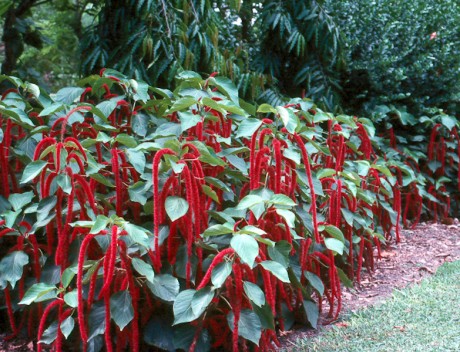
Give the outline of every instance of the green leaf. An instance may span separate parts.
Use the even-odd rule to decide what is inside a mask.
[[[123,133],[116,135],[115,141],[119,142],[119,143],[124,145],[128,147],[129,148],[135,148],[138,144],[135,138],[134,137],[124,133]]]
[[[41,343],[50,344],[57,338],[58,324],[58,322],[56,321],[50,324],[50,325],[43,333],[41,338],[39,342]]]
[[[47,162],[42,160],[36,160],[27,165],[25,168],[20,181],[21,184],[31,181],[40,174],[40,172],[44,169],[47,164]]]
[[[294,113],[291,109],[287,109],[281,106],[277,106],[276,109],[284,125],[289,133],[295,133],[296,130],[300,122],[298,117]]]
[[[84,88],[76,87],[67,87],[60,89],[56,94],[54,100],[57,102],[69,105],[71,104],[81,96],[85,89]]]
[[[283,240],[276,242],[276,244],[272,247],[267,247],[268,253],[271,259],[281,264],[283,267],[288,268],[289,264],[289,257],[292,247],[290,243],[284,240]]]
[[[214,287],[219,288],[223,285],[230,274],[231,274],[232,270],[232,264],[229,262],[225,261],[223,262],[218,264],[213,270],[211,276],[211,281]]]
[[[51,285],[44,283],[36,283],[30,287],[24,295],[22,299],[18,304],[29,305],[37,299],[50,292],[54,290],[56,291],[57,289],[55,285]]]
[[[262,124],[262,121],[254,118],[247,118],[242,121],[238,127],[238,129],[235,138],[247,137],[251,137],[259,128]]]
[[[150,244],[148,235],[147,234],[147,230],[139,226],[129,223],[124,224],[124,228],[128,234],[128,235],[134,242],[139,244],[147,248],[149,248],[149,244]]]
[[[140,181],[139,181],[129,187],[128,190],[129,196],[131,201],[139,203],[142,205],[145,205],[147,201],[148,197],[148,193],[147,188],[148,184],[144,182]]]
[[[89,334],[88,342],[96,336],[104,333],[106,328],[105,317],[105,306],[103,302],[95,302],[92,307],[92,309],[88,316]]]
[[[295,214],[291,211],[283,209],[276,209],[276,213],[285,219],[287,224],[290,228],[295,228]]]
[[[132,304],[132,299],[130,294],[128,290],[124,290],[116,293],[110,297],[110,311],[111,317],[115,322],[121,331],[131,322],[134,317],[134,310]]]
[[[64,300],[67,305],[73,308],[77,308],[78,304],[78,295],[77,290],[72,290],[74,291],[69,292],[64,295]]]
[[[190,107],[191,106],[196,104],[197,102],[195,98],[191,97],[184,97],[175,101],[173,105],[167,112],[169,114],[170,114],[177,111],[183,110]]]
[[[288,283],[290,282],[287,270],[279,263],[274,261],[268,260],[261,262],[260,264],[265,270],[269,271],[276,277],[283,282]]]
[[[258,113],[272,113],[276,114],[277,112],[277,110],[272,106],[268,104],[264,103],[259,106],[257,110]]]
[[[336,170],[328,168],[323,168],[319,170],[316,175],[317,178],[320,179],[327,177],[329,177],[334,175],[337,173]]]
[[[180,119],[182,132],[183,132],[191,128],[196,126],[199,122],[201,122],[202,118],[201,116],[197,114],[193,114],[192,112],[179,112],[178,114]]]
[[[64,288],[67,288],[70,283],[76,274],[74,269],[71,267],[67,268],[66,268],[62,274],[62,276],[61,281]]]
[[[61,323],[60,328],[61,331],[65,338],[67,339],[73,330],[75,325],[75,323],[74,319],[70,316],[69,316]]]
[[[325,245],[328,249],[336,252],[340,254],[341,255],[343,255],[343,250],[344,252],[345,247],[344,243],[334,238],[326,238],[324,239]]]
[[[14,251],[4,256],[0,263],[0,277],[5,281],[10,282],[13,289],[17,281],[21,278],[23,274],[23,267],[29,263],[29,258],[27,254],[21,251]]]
[[[31,190],[30,192],[22,193],[15,193],[10,195],[8,199],[8,201],[11,205],[15,211],[21,210],[24,206],[30,204],[34,196],[34,194]]]
[[[240,314],[240,318],[238,322],[238,335],[258,345],[260,340],[262,329],[261,322],[258,315],[254,311],[247,309],[243,309]],[[234,314],[232,310],[227,316],[227,321],[230,328],[233,332],[234,322]]]
[[[246,210],[251,207],[259,203],[263,203],[264,201],[262,197],[255,195],[250,195],[252,194],[245,196],[244,198],[240,200],[239,204],[237,205],[235,209],[240,210]]]
[[[442,115],[441,120],[442,125],[448,128],[450,132],[457,124],[457,120],[453,117],[448,115]]]
[[[225,94],[237,105],[239,105],[238,89],[230,79],[226,77],[224,77],[218,76],[220,77],[215,77],[210,79],[210,82],[214,84],[219,90],[220,91]]]
[[[206,185],[201,185],[202,189],[205,194],[217,203],[220,204],[220,202],[216,192],[210,187]]]
[[[71,178],[66,174],[61,174],[56,177],[57,185],[61,188],[63,192],[69,195],[72,191],[72,187]]]
[[[140,258],[134,257],[131,262],[134,268],[140,275],[145,276],[147,280],[153,284],[154,284],[154,276],[155,278],[153,267],[141,259]]]
[[[215,291],[210,289],[211,288],[205,288],[196,292],[194,296],[193,297],[191,304],[193,313],[198,317],[202,315],[209,305],[214,297]]]
[[[325,225],[325,231],[336,239],[342,242],[343,243],[345,243],[345,238],[341,230],[335,226],[331,225]]]
[[[200,317],[194,313],[192,306],[193,297],[197,291],[193,289],[188,289],[179,293],[174,303],[173,307],[174,317],[174,321],[173,325],[177,325],[177,324],[190,322]]]
[[[251,301],[258,306],[261,307],[265,304],[265,295],[261,288],[257,285],[251,282],[245,281],[243,283],[243,287],[246,294]]]
[[[242,235],[237,235],[232,238],[230,244],[231,246],[236,252],[242,261],[247,264],[252,268],[255,260],[259,253],[259,248],[258,243],[252,236],[241,234]]]
[[[146,163],[146,159],[145,155],[142,151],[138,151],[131,149],[126,150],[126,152],[128,159],[129,163],[131,164],[138,173],[142,175],[144,172],[145,167]]]
[[[304,300],[303,302],[303,306],[308,320],[311,326],[315,329],[317,328],[318,319],[319,315],[319,311],[318,307],[316,303],[308,300]]]
[[[304,274],[306,278],[312,286],[320,295],[321,297],[324,293],[324,285],[322,281],[317,275],[313,273],[308,271],[304,271]]]
[[[203,234],[203,237],[216,236],[233,233],[233,227],[232,227],[229,225],[223,225],[217,224],[219,225],[214,225],[205,230]]]
[[[110,219],[103,215],[98,215],[92,227],[91,226],[90,234],[97,234],[101,231],[106,229],[110,221]]]
[[[180,197],[175,196],[171,196],[166,198],[165,205],[165,209],[168,216],[171,220],[171,221],[175,221],[183,216],[188,212],[189,206],[188,202],[184,199]]]
[[[153,284],[147,281],[147,285],[154,295],[165,301],[171,302],[175,300],[179,292],[179,282],[176,278],[171,275],[167,274],[157,275],[154,277]]]
[[[270,198],[269,202],[275,205],[292,206],[294,206],[298,204],[289,197],[283,194],[275,194]]]
[[[117,102],[114,100],[105,100],[107,101],[103,101],[97,105],[96,104],[96,108],[100,110],[100,111],[104,116],[107,119],[115,109],[117,106]]]

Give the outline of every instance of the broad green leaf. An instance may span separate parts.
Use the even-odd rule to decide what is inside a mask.
[[[205,230],[203,234],[203,237],[216,236],[233,233],[233,227],[232,227],[229,225],[222,225],[218,224],[220,225],[214,225]]]
[[[58,323],[59,322],[55,321],[50,324],[50,325],[43,333],[41,338],[39,342],[41,343],[50,344],[57,338],[58,324]]]
[[[247,118],[242,121],[238,127],[238,129],[235,138],[247,137],[251,137],[259,128],[262,124],[262,121],[254,118]]]
[[[127,149],[126,152],[127,157],[129,162],[134,168],[138,173],[142,175],[144,172],[145,167],[146,163],[146,159],[145,155],[142,151],[138,151],[131,149]]]
[[[334,176],[337,172],[336,170],[328,168],[323,168],[319,170],[316,175],[317,178],[320,179],[327,177]]]
[[[56,95],[54,99],[56,102],[63,103],[69,105],[79,98],[84,91],[85,90],[84,88],[76,87],[67,87],[60,89],[56,94]]]
[[[62,175],[58,175],[56,178],[57,185],[61,188],[63,192],[69,195],[72,191],[72,182],[70,177],[66,174],[60,174]]]
[[[225,94],[237,105],[239,105],[238,89],[235,85],[230,79],[226,77],[219,76],[210,79],[210,82],[214,83],[214,85],[218,87],[219,91],[220,91]]]
[[[283,267],[288,268],[289,264],[289,258],[292,247],[290,243],[284,240],[283,240],[276,242],[276,243],[273,247],[269,247],[267,248],[269,256],[271,259],[281,264]]]
[[[220,202],[216,192],[210,187],[206,185],[201,185],[202,189],[205,194],[217,203],[220,204]]]
[[[321,297],[324,293],[324,285],[322,281],[317,275],[313,273],[308,271],[304,271],[304,274],[306,278],[312,286],[320,295]]]
[[[77,290],[72,290],[74,291],[69,292],[64,295],[64,300],[67,305],[73,308],[77,308],[78,304],[78,295]]]
[[[98,215],[92,227],[91,226],[90,234],[97,234],[101,231],[106,229],[110,221],[110,219],[103,215]]]
[[[183,132],[191,128],[196,126],[199,122],[201,122],[202,118],[201,116],[197,114],[193,114],[192,112],[179,112],[178,114],[180,119],[182,132]]]
[[[298,117],[294,113],[291,109],[288,109],[281,106],[277,106],[276,109],[284,125],[289,133],[295,133],[296,130],[300,122]]]
[[[259,106],[257,110],[258,113],[272,113],[276,114],[277,112],[277,110],[272,106],[268,104],[264,103]]]
[[[223,262],[218,264],[213,270],[211,276],[211,281],[214,287],[219,288],[223,285],[230,274],[231,274],[232,270],[232,264],[229,262],[225,261]]]
[[[318,319],[319,315],[319,311],[318,307],[316,303],[308,300],[304,300],[303,302],[303,306],[308,320],[311,326],[315,329],[317,328]]]
[[[75,322],[73,317],[69,316],[61,323],[60,328],[61,331],[65,338],[67,339],[73,330],[75,325]]]
[[[240,235],[235,235],[231,240],[230,245],[236,252],[242,261],[247,264],[252,268],[255,260],[259,253],[259,248],[258,243],[253,237],[249,235],[242,234]]]
[[[30,192],[20,193],[15,193],[10,195],[8,199],[8,201],[11,205],[13,207],[14,211],[17,211],[21,209],[26,205],[30,204],[34,196],[34,194],[31,190]]]
[[[189,97],[184,97],[175,101],[173,105],[167,112],[169,114],[178,111],[186,109],[193,105],[195,105],[197,102],[195,98]]]
[[[243,309],[240,314],[240,318],[238,322],[238,335],[258,345],[260,340],[262,329],[261,322],[258,315],[254,311],[247,309]],[[233,332],[234,322],[234,314],[232,310],[227,316],[227,321],[230,328]]]
[[[96,336],[104,333],[106,328],[105,317],[105,306],[103,302],[95,302],[92,307],[90,314],[89,312],[88,321],[89,328],[88,335],[88,342]]]
[[[134,317],[134,310],[132,304],[132,299],[130,294],[128,290],[124,290],[116,293],[110,297],[110,311],[111,317],[115,322],[121,331],[131,322]]]
[[[36,160],[27,165],[24,170],[20,182],[22,184],[31,181],[40,174],[40,172],[44,169],[47,164],[47,162],[42,160]]]
[[[138,144],[135,138],[134,137],[124,133],[120,133],[122,134],[118,134],[115,138],[115,141],[119,142],[120,144],[124,145],[129,148],[135,148]]]
[[[24,295],[22,299],[18,304],[29,305],[37,299],[50,292],[57,289],[55,285],[51,285],[43,283],[36,283],[30,287]]]
[[[443,115],[441,118],[441,123],[451,131],[457,125],[457,121],[454,117],[447,115]]]
[[[188,202],[184,199],[180,197],[175,196],[171,196],[166,198],[165,205],[165,209],[167,214],[171,220],[172,221],[174,221],[180,218],[185,215],[188,211],[189,210],[189,206]]]
[[[325,231],[329,234],[343,243],[345,243],[345,239],[343,234],[341,230],[338,228],[332,225],[325,225]]]
[[[294,228],[295,226],[295,214],[291,211],[283,209],[276,209],[276,213],[285,219],[287,224],[290,228]]]
[[[334,238],[326,238],[324,239],[325,245],[328,249],[336,252],[342,255],[345,248],[345,246],[343,242]]]
[[[147,280],[153,284],[154,282],[154,276],[155,278],[153,267],[141,259],[136,257],[132,258],[131,262],[134,268],[140,275],[145,276]]]
[[[183,291],[178,294],[173,306],[174,317],[174,321],[173,325],[178,325],[176,324],[191,322],[199,317],[193,310],[192,305],[193,297],[197,291],[193,289],[188,289]]]
[[[149,238],[147,234],[147,230],[139,226],[129,223],[125,223],[124,228],[128,234],[128,235],[134,242],[139,244],[147,248],[149,248]]]
[[[209,305],[214,297],[214,291],[209,288],[205,288],[200,290],[195,293],[191,302],[192,310],[194,314],[198,317],[202,315]]]
[[[260,263],[260,264],[265,270],[269,271],[276,277],[283,282],[288,283],[290,282],[287,270],[279,263],[271,260],[267,260]]]
[[[171,275],[167,274],[161,275],[155,275],[153,283],[147,281],[147,285],[154,295],[165,301],[170,302],[175,301],[176,298],[179,292],[179,282],[176,278]]]
[[[242,198],[236,207],[237,210],[246,210],[251,207],[259,203],[263,203],[265,201],[259,196],[250,194],[250,195],[245,196],[243,199]]]
[[[289,197],[283,194],[274,194],[270,199],[269,201],[276,206],[277,205],[290,206],[294,206],[298,204]]]
[[[21,278],[23,274],[23,267],[29,263],[29,258],[27,254],[21,251],[14,251],[4,256],[0,262],[0,277],[5,281],[9,282],[13,289],[17,281]]]
[[[115,109],[117,106],[117,102],[114,100],[105,100],[107,101],[103,101],[97,105],[96,106],[97,109],[99,109],[106,119],[108,118]]]
[[[261,307],[265,304],[265,295],[261,288],[257,285],[251,282],[245,281],[243,283],[243,287],[246,294],[251,301],[258,306]]]

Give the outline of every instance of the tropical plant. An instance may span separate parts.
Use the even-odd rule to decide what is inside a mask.
[[[177,76],[178,86],[174,91],[152,87],[110,69],[82,80],[83,87],[65,87],[50,98],[42,88],[12,77],[4,77],[16,86],[3,94],[0,142],[0,175],[3,185],[0,198],[0,282],[13,336],[24,330],[37,338],[39,349],[51,343],[58,352],[73,344],[90,351],[113,347],[139,350],[149,345],[168,350],[253,349],[267,350],[277,344],[276,329],[287,330],[296,320],[316,327],[319,311],[327,309],[329,318],[336,319],[341,309],[341,282],[350,286],[352,279],[360,280],[363,267],[373,270],[374,248],[386,240],[399,239],[401,216],[400,187],[396,161],[387,162],[373,144],[375,128],[369,119],[325,113],[307,99],[295,98],[285,106],[251,105],[239,99],[237,88],[225,77],[211,76],[205,80],[189,70]],[[406,185],[416,181],[400,162]]]

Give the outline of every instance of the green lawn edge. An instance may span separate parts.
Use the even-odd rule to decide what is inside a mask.
[[[334,326],[329,330],[312,339],[303,339],[296,341],[296,347],[291,351],[352,351],[361,352],[370,351],[374,352],[449,351],[460,351],[460,261],[445,263],[439,268],[434,276],[425,279],[417,285],[394,291],[392,297],[381,304],[360,310],[350,315],[340,327]]]

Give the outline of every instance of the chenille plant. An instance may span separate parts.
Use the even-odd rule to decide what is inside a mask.
[[[187,70],[178,75],[175,91],[152,87],[108,69],[80,81],[81,87],[67,87],[50,96],[37,86],[6,76],[16,88],[4,92],[0,106],[0,178],[3,182],[0,191],[0,283],[13,337],[23,333],[36,340],[40,351],[47,344],[62,352],[72,345],[85,351],[141,350],[151,346],[167,350],[207,351],[212,349],[265,351],[278,346],[277,331],[290,329],[296,320],[316,328],[319,312],[326,309],[330,320],[336,319],[341,309],[341,285],[361,280],[362,269],[373,270],[375,250],[388,240],[398,240],[402,219],[415,214],[403,214],[403,191],[421,187],[415,178],[406,183],[409,172],[403,161],[387,160],[378,143],[375,127],[369,119],[325,113],[307,99],[292,99],[286,106],[253,106],[239,99],[236,88],[229,79],[213,75],[205,79]],[[443,141],[457,144],[456,134]],[[443,147],[432,147],[440,157]],[[443,137],[435,136],[433,144]]]

